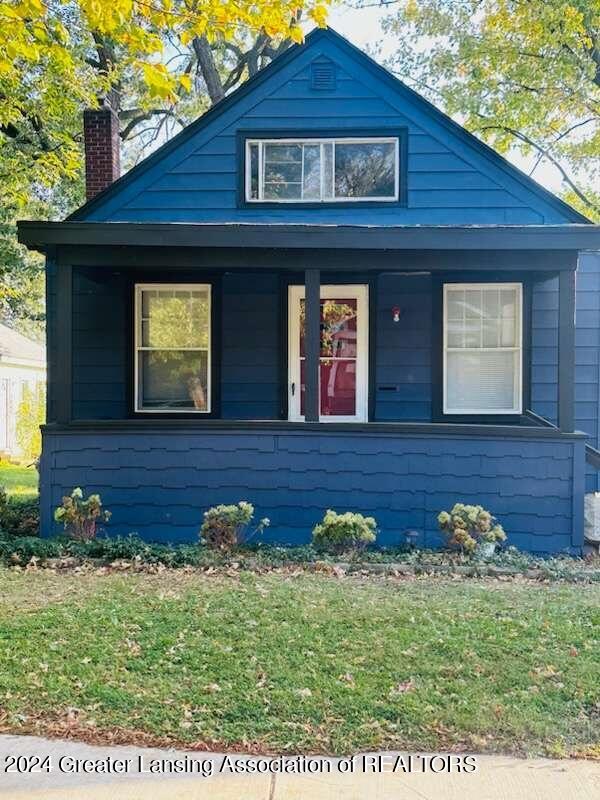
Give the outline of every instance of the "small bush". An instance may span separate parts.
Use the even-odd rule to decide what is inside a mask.
[[[438,521],[440,528],[448,537],[450,545],[459,547],[467,553],[473,553],[482,542],[494,543],[506,540],[506,535],[502,527],[493,516],[480,505],[468,505],[457,502],[449,512],[443,511],[438,515]]]
[[[109,521],[111,514],[108,510],[103,510],[100,495],[92,494],[84,501],[82,488],[75,488],[70,495],[62,498],[62,504],[54,512],[55,521],[63,524],[65,530],[71,538],[77,541],[87,541],[95,539],[98,528],[98,523]]]
[[[17,410],[16,431],[17,442],[23,457],[33,460],[39,458],[41,451],[41,435],[40,426],[45,422],[46,392],[45,385],[39,381],[34,387],[28,384],[24,385],[22,398]]]
[[[365,517],[359,513],[348,512],[340,514],[332,510],[327,510],[322,522],[316,525],[312,532],[313,544],[320,549],[341,553],[347,551],[364,549],[368,545],[374,543],[376,539],[377,527],[375,519],[371,517]]]
[[[37,498],[8,497],[6,490],[0,486],[0,529],[10,536],[36,536],[39,532],[39,503]]]
[[[16,538],[10,537],[0,538],[0,559],[7,564],[25,565],[33,558],[43,561],[49,558],[59,557],[64,555],[64,548],[60,541],[55,539],[44,539],[34,536],[23,536]]]
[[[219,550],[228,550],[247,541],[254,535],[260,532],[271,523],[267,518],[262,518],[252,533],[248,535],[248,529],[254,517],[254,506],[246,501],[241,501],[236,505],[219,505],[210,509],[204,513],[204,521],[200,530],[200,542],[208,547]]]

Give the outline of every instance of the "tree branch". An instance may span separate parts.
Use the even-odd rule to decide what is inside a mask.
[[[509,133],[519,140],[534,148],[541,156],[549,161],[559,172],[564,181],[574,193],[587,207],[600,214],[600,207],[584,194],[569,175],[558,159],[552,154],[548,148],[544,147],[526,135],[519,131],[510,127],[501,125],[486,125],[477,129],[481,131],[490,130],[500,130]]]
[[[170,117],[174,119],[184,127],[185,121],[180,118],[173,109],[167,108],[155,108],[144,111],[137,109],[132,109],[122,112],[120,116],[120,120],[129,119],[128,122],[120,133],[120,137],[124,142],[130,136],[135,128],[141,123],[149,120],[156,116],[160,116],[161,118]]]
[[[213,53],[207,38],[203,37],[195,37],[192,41],[192,47],[194,52],[212,104],[214,104],[224,97],[225,91],[215,62]]]

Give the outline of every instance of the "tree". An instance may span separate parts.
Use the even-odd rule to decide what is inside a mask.
[[[131,164],[144,157],[157,141],[169,138],[175,133],[264,67],[291,45],[294,40],[290,37],[272,37],[264,32],[256,33],[241,28],[232,39],[211,41],[205,36],[196,36],[186,46],[170,41],[171,63],[178,62],[178,69],[191,78],[191,92],[179,91],[174,102],[170,104],[146,104],[134,86],[126,86],[120,93],[120,104],[117,112],[121,122],[121,134],[125,147],[126,163]],[[302,15],[298,11],[297,20]]]
[[[0,315],[27,334],[40,335],[43,318],[43,261],[17,244],[14,223],[18,217],[54,218],[63,216],[84,200],[81,118],[83,108],[100,102],[109,104],[120,119],[126,166],[131,166],[152,147],[166,139],[255,72],[289,44],[302,39],[300,20],[302,13],[323,26],[329,0],[240,0],[226,4],[218,0],[45,0],[0,0]]]
[[[40,427],[45,421],[46,390],[43,382],[37,382],[33,387],[27,382],[23,388],[22,398],[17,410],[16,432],[17,442],[22,456],[28,459],[34,460],[39,457],[41,450],[41,434]]]
[[[302,41],[303,36],[298,17],[303,10],[318,24],[324,25],[329,0],[237,0],[225,3],[220,0],[50,0],[5,0],[0,8],[0,202],[14,208],[27,204],[32,186],[51,187],[63,177],[74,179],[80,168],[80,148],[73,136],[83,107],[93,105],[101,98],[120,113],[122,88],[135,86],[141,112],[151,114],[156,103],[160,103],[163,114],[174,113],[170,107],[193,86],[189,66],[171,57],[170,50],[193,45],[201,59],[203,46],[238,41],[242,30],[267,39]],[[211,85],[209,94],[220,91]]]
[[[395,6],[393,12],[383,22],[384,31],[395,38],[399,49],[387,64],[405,80],[461,121],[467,128],[502,152],[515,148],[535,159],[532,171],[533,176],[541,163],[551,164],[561,174],[564,198],[589,217],[600,219],[600,0],[359,0],[359,5]]]

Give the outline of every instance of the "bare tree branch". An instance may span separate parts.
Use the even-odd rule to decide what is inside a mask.
[[[206,37],[195,37],[192,41],[192,46],[212,104],[216,103],[224,97],[225,93],[224,88],[215,61],[213,52],[209,43]]]
[[[154,117],[171,117],[183,126],[187,123],[171,108],[155,108],[150,110],[132,109],[121,112],[120,117],[121,121],[128,119],[129,120],[120,132],[120,136],[123,141],[127,140],[140,123],[148,121]]]
[[[486,125],[477,129],[481,131],[490,130],[500,130],[509,133],[519,140],[530,146],[538,152],[542,158],[547,159],[559,172],[564,181],[579,199],[589,208],[597,213],[600,212],[600,207],[594,201],[587,197],[568,174],[563,166],[560,162],[551,152],[548,148],[544,147],[526,135],[519,131],[509,127],[501,125]]]

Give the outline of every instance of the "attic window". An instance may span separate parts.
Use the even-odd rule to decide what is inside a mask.
[[[311,89],[318,91],[333,91],[336,87],[336,73],[334,63],[328,60],[312,61],[311,68]]]
[[[399,137],[348,138],[282,139],[246,140],[246,190],[246,202],[313,202],[397,201],[399,196]]]

